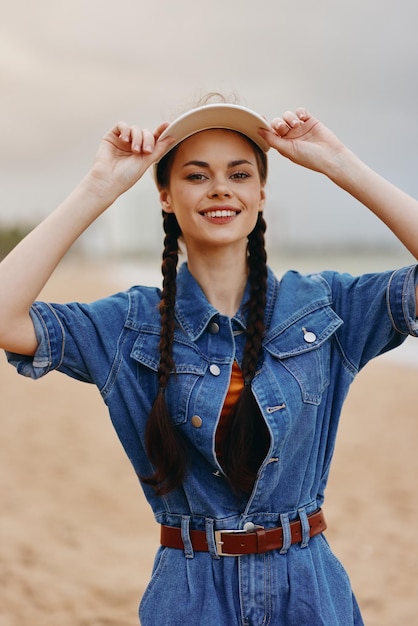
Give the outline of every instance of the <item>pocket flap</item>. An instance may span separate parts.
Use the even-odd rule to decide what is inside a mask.
[[[336,330],[343,322],[331,307],[325,306],[314,310],[294,317],[286,323],[281,326],[274,329],[266,337],[264,345],[267,351],[273,356],[279,359],[282,359],[313,350],[317,348],[325,342]]]

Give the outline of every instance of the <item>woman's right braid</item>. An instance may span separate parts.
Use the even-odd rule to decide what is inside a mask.
[[[159,308],[161,319],[161,326],[159,347],[160,359],[158,374],[159,387],[160,391],[165,390],[171,372],[174,368],[174,363],[172,355],[175,323],[174,316],[176,293],[176,284],[178,257],[179,248],[178,245],[178,239],[181,233],[175,214],[163,212],[163,227],[165,232],[162,268],[163,279],[161,300]]]
[[[163,211],[163,225],[165,233],[162,268],[163,282],[160,306],[161,326],[159,347],[160,359],[157,375],[158,376],[159,390],[148,419],[145,434],[147,454],[150,461],[154,467],[154,474],[148,477],[141,476],[141,480],[146,484],[152,486],[158,495],[163,495],[179,486],[183,480],[186,468],[186,456],[183,442],[169,414],[165,394],[171,372],[175,369],[173,350],[175,319],[176,282],[179,246],[178,239],[181,233],[176,217]]]

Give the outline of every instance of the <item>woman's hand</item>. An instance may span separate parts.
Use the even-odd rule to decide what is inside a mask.
[[[342,142],[325,126],[303,108],[298,108],[295,112],[286,111],[281,118],[277,117],[271,123],[271,131],[260,129],[260,133],[272,148],[276,149],[279,153],[294,162],[307,168],[329,175],[335,168],[340,166],[343,156],[347,150]]]
[[[91,171],[55,211],[45,218],[41,224],[22,240],[0,265],[0,346],[12,352],[29,355],[34,354],[37,347],[37,340],[29,311],[31,305],[62,258],[77,239],[113,202],[116,198],[132,186],[143,174],[150,165],[161,157],[165,149],[173,143],[173,139],[168,137],[161,141],[159,137],[168,124],[162,124],[153,132],[119,123],[105,135],[100,145]]]
[[[298,164],[327,175],[338,186],[349,193],[371,211],[388,226],[399,240],[418,261],[418,201],[395,186],[372,170],[351,151],[326,127],[302,108],[298,108],[295,113],[288,111],[280,118],[275,118],[271,124],[271,130],[258,130],[271,147],[277,149],[279,153]],[[417,288],[417,307],[418,311],[418,286]]]
[[[103,188],[103,191],[112,194],[116,197],[125,192],[137,182],[148,168],[159,158],[173,141],[169,136],[163,140],[159,139],[162,133],[167,127],[169,123],[164,123],[158,126],[154,132],[134,126],[129,126],[123,122],[118,122],[104,137],[100,145],[90,174],[96,184]]]

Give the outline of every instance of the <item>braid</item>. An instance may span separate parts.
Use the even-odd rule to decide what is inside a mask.
[[[248,238],[248,254],[250,293],[250,301],[248,307],[247,330],[247,339],[244,351],[242,366],[242,371],[244,379],[247,384],[252,380],[254,376],[264,334],[264,315],[266,303],[267,277],[267,257],[264,242],[264,235],[266,228],[266,224],[261,212],[259,214],[256,226]]]
[[[224,468],[232,487],[248,493],[252,488],[259,468],[269,446],[269,433],[251,389],[251,382],[255,375],[258,360],[260,355],[264,333],[264,315],[266,303],[267,279],[267,260],[264,242],[264,235],[266,228],[264,219],[260,213],[255,227],[248,239],[248,255],[250,290],[250,299],[248,305],[247,336],[241,368],[244,380],[244,387],[230,417],[230,425],[225,438],[223,450]]]
[[[178,239],[181,233],[177,220],[173,214],[163,212],[163,227],[165,232],[162,268],[163,279],[162,288],[162,293],[159,308],[161,319],[161,329],[159,346],[160,360],[158,371],[158,377],[160,390],[167,387],[170,372],[174,369],[174,363],[172,354],[174,333],[174,310],[176,295],[176,282],[178,258],[179,247],[178,246]]]
[[[159,307],[161,319],[161,329],[159,346],[160,360],[157,374],[159,386],[159,391],[153,405],[146,425],[145,438],[148,458],[155,468],[154,475],[147,477],[141,476],[141,480],[146,484],[152,486],[158,495],[162,495],[176,488],[181,482],[185,473],[185,454],[183,442],[170,417],[165,397],[165,392],[171,372],[175,369],[173,354],[174,329],[175,325],[174,312],[176,293],[176,282],[179,246],[177,241],[181,233],[175,214],[163,212],[163,225],[165,233],[162,268],[163,280],[161,301]]]

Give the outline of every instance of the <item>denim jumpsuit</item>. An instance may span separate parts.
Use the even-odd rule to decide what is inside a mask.
[[[363,624],[347,575],[322,533],[310,539],[306,517],[323,503],[341,408],[354,376],[370,359],[399,345],[408,334],[418,336],[415,306],[416,267],[358,277],[330,272],[305,276],[291,270],[278,281],[269,269],[263,350],[252,388],[271,435],[271,444],[250,496],[239,496],[231,490],[215,455],[215,432],[228,388],[234,359],[241,363],[245,341],[247,288],[241,307],[232,319],[214,310],[184,263],[178,274],[174,352],[176,371],[170,378],[167,399],[172,418],[188,444],[190,469],[181,487],[163,497],[155,496],[151,488],[142,486],[157,522],[181,528],[184,550],[161,547],[157,551],[152,577],[142,599],[139,611],[142,626],[262,626],[346,626]],[[34,304],[31,312],[40,346],[33,358],[7,354],[20,373],[37,379],[54,369],[80,380],[97,385],[125,451],[138,475],[150,475],[153,470],[145,453],[144,433],[147,417],[158,390],[159,288],[135,287],[91,304]],[[218,529],[242,529],[247,521],[269,528],[283,526],[284,548],[262,554],[231,557],[218,555],[213,532]],[[189,529],[205,530],[210,552],[195,552],[190,542]],[[290,545],[289,523],[297,518],[302,523],[303,542]]]

